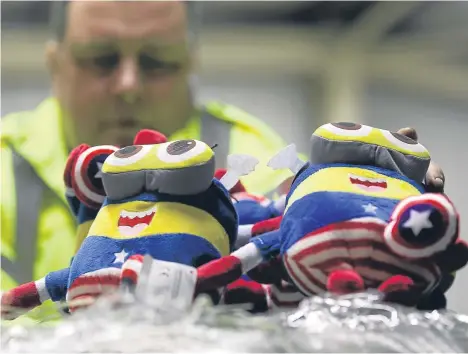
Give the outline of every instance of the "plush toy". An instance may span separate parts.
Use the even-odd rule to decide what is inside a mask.
[[[286,208],[278,229],[252,238],[250,242],[230,255],[208,263],[198,268],[197,292],[228,284],[254,269],[262,269],[264,282],[291,285],[307,297],[326,292],[344,294],[375,288],[386,294],[386,299],[413,306],[447,290],[451,274],[465,266],[468,260],[468,247],[458,238],[459,218],[453,203],[443,194],[424,193],[422,182],[430,162],[429,152],[418,142],[397,133],[353,123],[330,123],[319,128],[312,134],[310,163],[305,164],[298,159],[293,146],[289,146],[272,159],[269,164],[273,168],[290,168],[296,175],[286,199]]]
[[[248,192],[240,180],[236,185],[229,190],[231,198],[238,215],[239,221],[239,227],[235,249],[241,247],[250,241],[250,239],[258,233],[264,233],[267,229],[268,225],[273,225],[274,221],[272,218],[280,217],[284,209],[285,201],[285,195],[273,201],[263,196]],[[252,313],[265,312],[271,307],[270,295],[271,291],[269,284],[262,284],[251,279],[248,275],[244,274],[241,278],[227,285],[224,289],[222,293],[221,303],[228,305],[248,305],[247,310]],[[215,178],[221,179],[226,175],[227,169],[217,169],[215,173]]]
[[[49,274],[40,280],[21,285],[2,295],[2,317],[14,319],[14,314],[7,309],[30,309],[49,299],[53,301],[67,301],[71,312],[94,302],[100,295],[114,290],[121,285],[122,279],[131,280],[131,272],[141,268],[142,255],[148,255],[164,264],[171,263],[195,267],[229,254],[234,250],[238,226],[238,218],[228,191],[238,181],[238,177],[253,170],[258,161],[254,158],[232,155],[230,166],[240,165],[239,169],[230,169],[221,180],[214,178],[214,151],[205,143],[195,140],[183,140],[166,142],[162,139],[155,143],[155,137],[145,132],[138,134],[133,145],[120,149],[108,146],[94,147],[79,147],[70,156],[65,181],[75,194],[69,193],[70,201],[81,222],[91,221],[88,231],[69,267]],[[218,289],[211,289],[206,292],[215,297],[219,296]]]
[[[91,147],[86,144],[81,144],[72,150],[68,158],[64,172],[65,194],[70,207],[77,220],[78,225],[77,230],[77,241],[76,250],[78,250],[100,208],[106,197],[102,181],[102,165],[107,157],[119,149],[119,147],[107,145],[103,146]],[[148,129],[144,129],[139,131],[135,137],[133,144],[137,145],[158,144],[167,142],[167,138],[162,134],[156,131]]]
[[[241,181],[238,181],[236,185],[229,191],[231,195],[232,201],[237,212],[239,220],[239,227],[236,248],[238,248],[249,242],[252,236],[258,234],[263,230],[261,222],[282,216],[285,206],[286,194],[281,195],[278,199],[272,200],[264,196],[252,193],[247,191]],[[226,174],[226,169],[218,168],[215,173],[215,178],[220,179]],[[261,231],[257,229],[261,227]]]

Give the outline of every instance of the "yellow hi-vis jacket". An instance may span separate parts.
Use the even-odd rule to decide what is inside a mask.
[[[1,119],[1,263],[2,267],[1,290],[5,291],[19,284],[39,279],[48,273],[68,266],[76,248],[77,241],[76,222],[66,201],[63,174],[68,153],[62,128],[62,116],[57,100],[49,97],[34,110],[10,114]],[[175,133],[170,139],[200,139],[210,144],[217,143],[216,153],[218,162],[224,162],[228,153],[242,153],[255,155],[261,161],[255,171],[242,179],[247,189],[252,192],[265,194],[274,189],[292,173],[285,171],[274,171],[266,166],[266,161],[285,145],[282,139],[263,122],[237,108],[217,102],[213,102],[205,105],[196,116],[192,117],[185,128]],[[49,301],[30,314],[28,318],[42,319],[49,314],[56,314],[55,305]]]

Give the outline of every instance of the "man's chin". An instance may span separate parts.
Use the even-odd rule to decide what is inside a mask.
[[[134,138],[136,134],[140,129],[130,129],[126,128],[125,130],[121,129],[116,129],[108,130],[104,132],[99,136],[99,140],[101,145],[113,145],[117,146],[122,147],[133,145]]]

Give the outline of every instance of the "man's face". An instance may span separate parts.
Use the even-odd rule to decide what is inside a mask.
[[[93,145],[105,144],[130,145],[136,132],[142,128],[152,128],[168,134],[183,126],[190,114],[188,79],[190,72],[190,59],[187,41],[186,14],[185,5],[179,1],[152,2],[75,1],[70,3],[67,31],[63,43],[59,44],[55,57],[55,70],[53,70],[53,84],[54,90],[66,114],[66,128],[71,144],[86,143]]]

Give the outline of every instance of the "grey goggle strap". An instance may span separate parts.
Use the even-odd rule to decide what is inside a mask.
[[[112,200],[120,200],[133,197],[145,191],[150,192],[156,192],[174,195],[192,195],[200,193],[208,189],[211,184],[215,169],[215,162],[213,157],[207,163],[179,169],[147,170],[135,171],[119,173],[103,173],[102,181],[107,197]]]

